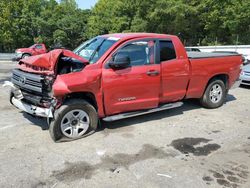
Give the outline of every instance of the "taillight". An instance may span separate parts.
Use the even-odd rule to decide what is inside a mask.
[[[244,69],[243,68],[243,64],[240,65],[240,70]]]
[[[245,57],[243,55],[242,57],[242,63],[246,62],[245,61]]]

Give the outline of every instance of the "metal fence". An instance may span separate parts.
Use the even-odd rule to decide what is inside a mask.
[[[0,61],[5,61],[3,60],[7,61],[10,61],[14,58],[15,54],[13,53],[0,53]]]

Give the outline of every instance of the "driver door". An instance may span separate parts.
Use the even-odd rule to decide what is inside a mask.
[[[106,115],[110,115],[125,112],[153,108],[157,107],[159,103],[160,85],[160,65],[155,63],[155,41],[151,40],[138,40],[136,41],[131,41],[127,43],[121,47],[113,54],[110,57],[104,65],[103,69],[102,80],[102,84],[103,88],[105,109]],[[126,67],[120,68],[111,68],[109,65],[109,61],[114,61],[116,54],[121,54],[128,57],[130,61],[130,65]]]

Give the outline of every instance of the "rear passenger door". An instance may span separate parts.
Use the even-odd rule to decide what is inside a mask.
[[[161,95],[160,102],[164,103],[168,102],[172,102],[183,99],[184,95],[185,96],[188,83],[189,79],[189,63],[188,59],[178,58],[176,54],[176,50],[174,45],[172,41],[170,40],[159,40],[158,43],[159,48],[158,53],[158,57],[160,62],[161,68]]]

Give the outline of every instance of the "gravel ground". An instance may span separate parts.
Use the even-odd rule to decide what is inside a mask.
[[[230,91],[225,105],[218,109],[210,110],[202,108],[194,101],[185,101],[183,106],[179,108],[105,124],[102,129],[89,137],[72,142],[60,143],[54,143],[49,136],[48,127],[44,119],[35,118],[19,111],[8,103],[8,91],[3,88],[0,97],[0,146],[1,150],[0,157],[0,187],[103,187],[173,187],[177,188],[190,187],[194,188],[209,187],[250,187],[250,88],[246,86]],[[0,62],[0,84],[9,79],[10,69],[14,67],[16,63],[8,62]]]

